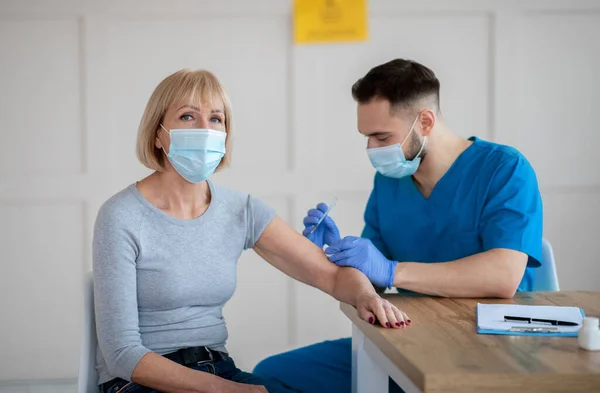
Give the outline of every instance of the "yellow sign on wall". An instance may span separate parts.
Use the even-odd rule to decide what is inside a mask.
[[[367,39],[367,0],[294,0],[294,42],[299,43],[334,42],[362,41]]]

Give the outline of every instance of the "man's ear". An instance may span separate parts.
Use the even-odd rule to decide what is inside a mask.
[[[436,116],[434,111],[430,109],[426,109],[421,112],[418,122],[419,122],[422,135],[427,136],[431,133],[435,125],[436,120]]]

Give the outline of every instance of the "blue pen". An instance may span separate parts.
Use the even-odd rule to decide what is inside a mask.
[[[309,235],[313,233],[325,218],[331,210],[336,204],[338,199],[336,198],[338,197],[334,197],[331,203],[329,204],[327,209],[323,216],[322,216],[313,228],[309,233]]]

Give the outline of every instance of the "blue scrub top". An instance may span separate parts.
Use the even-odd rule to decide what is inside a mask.
[[[415,185],[412,176],[400,179],[389,178],[377,173],[364,216],[365,224],[362,237],[370,239],[379,250],[389,259],[401,262],[420,262],[431,263],[452,261],[496,248],[512,249],[526,253],[529,257],[526,271],[518,291],[530,291],[532,287],[532,273],[529,268],[539,267],[542,259],[542,239],[543,217],[542,202],[535,173],[531,165],[521,153],[514,148],[471,137],[472,143],[457,159],[436,185],[428,199],[424,198]]]

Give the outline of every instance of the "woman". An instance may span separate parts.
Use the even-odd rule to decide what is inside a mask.
[[[236,263],[243,250],[252,248],[267,261],[291,277],[316,287],[342,301],[355,305],[361,317],[371,323],[378,319],[383,326],[396,327],[408,317],[377,295],[367,278],[355,269],[338,267],[328,261],[323,251],[293,230],[261,201],[246,194],[219,187],[208,180],[215,170],[225,167],[230,159],[232,114],[228,98],[216,77],[207,71],[181,70],[168,77],[159,84],[150,98],[140,124],[137,141],[137,152],[140,162],[156,172],[111,197],[101,208],[95,224],[93,251],[97,328],[100,351],[97,364],[102,392],[285,392],[284,386],[268,386],[259,377],[239,371],[225,350],[227,331],[222,314],[223,304],[233,296],[236,283]]]

